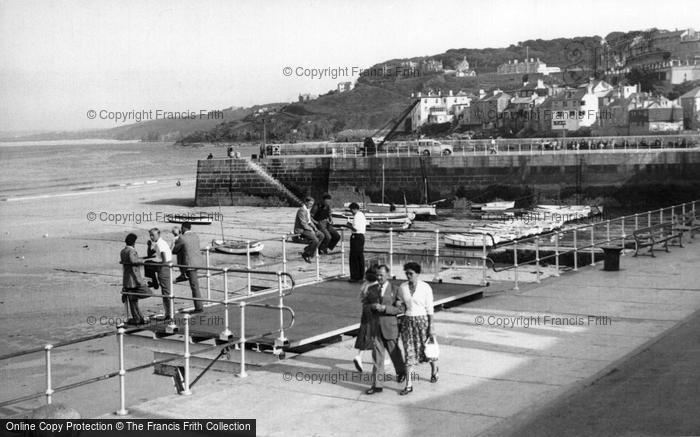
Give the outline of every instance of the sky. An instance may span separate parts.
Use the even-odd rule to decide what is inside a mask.
[[[389,59],[433,55],[454,48],[504,47],[528,39],[601,35],[614,31],[640,30],[653,27],[669,29],[700,28],[700,4],[699,0],[567,1],[533,0],[503,1],[330,0],[206,1],[157,0],[132,2],[106,0],[62,1],[0,1],[0,132],[23,131],[100,129],[121,125],[115,119],[118,113],[136,112],[161,111],[191,112],[296,100],[299,93],[320,94],[336,88],[338,82],[356,79],[358,70]],[[312,78],[305,69],[346,68],[349,74],[335,78]],[[291,75],[285,75],[285,67],[291,68]],[[92,109],[96,117],[87,116]]]

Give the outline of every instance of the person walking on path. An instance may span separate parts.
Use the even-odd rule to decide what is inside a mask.
[[[364,248],[366,227],[367,225],[366,218],[360,210],[359,206],[356,202],[352,202],[349,207],[353,215],[352,224],[349,225],[352,231],[350,242],[350,250],[349,259],[350,277],[349,282],[358,282],[362,280],[365,269]]]
[[[190,222],[186,222],[181,225],[182,233],[175,243],[171,252],[180,258],[181,253],[183,263],[187,266],[185,269],[185,276],[189,282],[193,299],[201,299],[199,281],[197,268],[204,265],[200,252],[200,244],[198,235],[192,231]],[[195,300],[193,313],[199,313],[203,311],[203,303],[199,300]]]
[[[372,377],[372,386],[364,393],[371,395],[383,391],[382,382],[387,379],[384,369],[385,365],[385,355],[388,354],[395,368],[397,382],[401,383],[406,377],[404,362],[398,343],[399,333],[397,317],[404,309],[398,298],[398,291],[389,281],[389,268],[385,265],[380,265],[377,269],[377,284],[370,286],[367,293],[365,305],[370,307],[370,328],[373,338],[372,358],[374,363]]]
[[[370,325],[371,309],[368,304],[367,297],[367,292],[370,286],[377,284],[377,278],[376,271],[370,268],[365,274],[365,280],[361,288],[359,297],[362,305],[362,311],[360,325],[354,346],[358,351],[357,355],[352,359],[355,367],[358,372],[363,372],[363,351],[370,351],[373,347],[373,339]]]
[[[431,287],[425,282],[418,278],[422,268],[418,263],[411,262],[404,264],[404,271],[408,280],[399,287],[398,298],[406,309],[400,325],[400,331],[405,354],[406,370],[406,386],[399,394],[406,395],[413,391],[412,378],[414,367],[420,363],[430,362],[431,370],[431,383],[438,382],[438,368],[435,360],[428,359],[425,354],[425,343],[434,335],[432,323],[434,310],[433,305],[433,293]]]

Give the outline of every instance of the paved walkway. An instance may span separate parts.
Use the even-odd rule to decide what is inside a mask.
[[[400,386],[394,382],[387,383],[383,393],[370,396],[363,394],[369,384],[368,375],[356,373],[350,360],[354,354],[352,338],[263,368],[249,368],[249,377],[242,379],[223,373],[217,374],[215,383],[201,383],[193,388],[194,396],[171,395],[129,407],[134,417],[210,418],[256,418],[258,435],[351,435],[375,433],[379,435],[498,435],[531,418],[539,411],[574,393],[606,374],[700,309],[700,239],[684,248],[673,247],[670,254],[660,252],[656,258],[623,256],[620,272],[604,272],[601,265],[583,268],[536,284],[522,285],[519,292],[510,290],[511,284],[492,285],[484,299],[436,313],[437,331],[441,343],[440,382],[429,384],[429,365],[418,367],[419,379],[411,396],[398,396]]]

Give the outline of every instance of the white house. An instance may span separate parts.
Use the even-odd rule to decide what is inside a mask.
[[[435,93],[431,91],[424,95],[422,93],[412,94],[412,97],[420,99],[420,101],[413,110],[410,115],[411,125],[411,129],[414,130],[420,126],[427,123],[441,123],[450,122],[469,107],[471,100],[467,94],[461,91],[455,94],[451,89],[446,96],[441,92]]]

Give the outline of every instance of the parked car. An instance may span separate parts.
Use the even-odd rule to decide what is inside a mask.
[[[438,155],[447,156],[453,154],[453,148],[451,145],[443,144],[436,140],[418,140],[418,153],[425,156]]]

